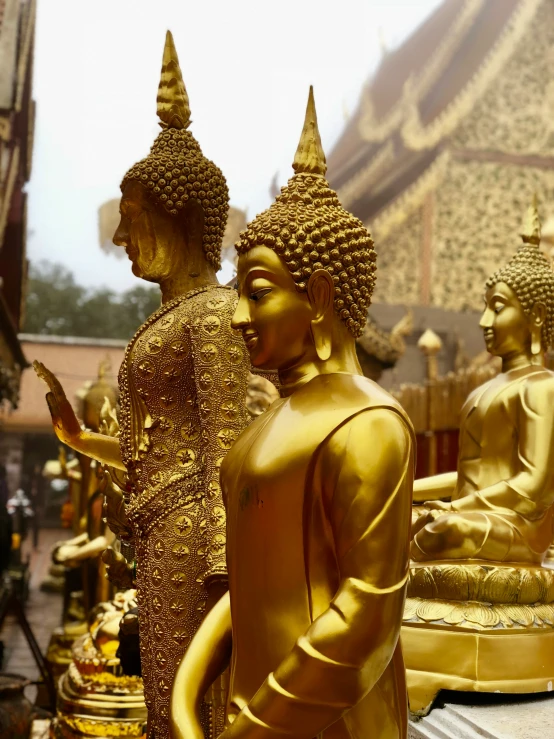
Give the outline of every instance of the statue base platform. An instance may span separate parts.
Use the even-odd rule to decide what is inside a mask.
[[[410,711],[417,716],[426,716],[440,690],[509,694],[549,692],[554,688],[554,572],[545,568],[518,568],[488,563],[478,564],[439,563],[412,566],[402,628],[402,642],[406,668]]]
[[[554,723],[554,694],[548,697],[540,696],[529,698],[517,696],[507,701],[505,696],[481,696],[484,700],[478,704],[461,704],[457,702],[447,702],[443,708],[433,710],[426,718],[409,721],[408,739],[484,739],[533,739],[550,737]]]

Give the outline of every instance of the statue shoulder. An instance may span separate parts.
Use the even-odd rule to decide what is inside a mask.
[[[554,405],[554,372],[545,368],[541,369],[528,375],[521,384],[520,389],[520,397],[524,406],[532,411],[542,412],[547,409],[551,409]]]
[[[321,375],[309,384],[317,394],[331,404],[338,405],[342,408],[345,419],[352,417],[362,411],[372,409],[382,409],[392,411],[401,419],[403,424],[413,433],[413,428],[410,420],[406,412],[397,400],[383,388],[365,376],[342,373]]]

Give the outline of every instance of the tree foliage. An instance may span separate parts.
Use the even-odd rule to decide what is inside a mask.
[[[118,294],[107,288],[90,289],[76,283],[73,274],[62,265],[42,261],[31,265],[29,275],[24,326],[23,331],[27,333],[100,338],[129,339],[150,314],[160,306],[160,288],[140,285]]]

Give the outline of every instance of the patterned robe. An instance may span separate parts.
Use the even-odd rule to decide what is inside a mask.
[[[225,577],[225,515],[219,482],[219,467],[225,455],[247,423],[245,399],[250,362],[242,337],[229,327],[236,304],[236,292],[226,287],[215,285],[195,290],[164,305],[143,324],[129,344],[119,377],[121,396],[121,452],[130,479],[130,504],[127,512],[133,524],[137,561],[137,588],[143,680],[151,730],[157,739],[167,739],[170,693],[176,668],[202,619],[207,599],[206,582],[212,577]]]

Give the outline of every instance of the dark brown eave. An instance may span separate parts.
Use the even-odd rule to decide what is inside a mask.
[[[433,149],[420,152],[411,152],[404,149],[403,156],[399,158],[374,190],[370,193],[365,193],[349,205],[349,210],[358,218],[364,222],[369,221],[390,204],[411,185],[416,182],[435,160],[441,151],[441,146]]]
[[[2,293],[0,289],[0,331],[12,353],[13,358],[15,363],[19,365],[22,370],[30,366],[26,359],[21,346],[16,329],[5,301]]]

